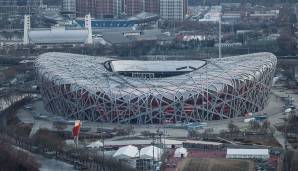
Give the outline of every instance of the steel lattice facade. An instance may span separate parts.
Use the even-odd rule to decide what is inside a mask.
[[[222,58],[218,58],[205,61],[195,61],[190,62],[181,61],[182,68],[192,68],[191,71],[183,72],[178,72],[169,76],[147,77],[143,75],[149,72],[142,73],[143,77],[132,77],[127,75],[137,75],[132,72],[123,73],[111,71],[110,61],[114,60],[110,58],[89,56],[63,53],[47,53],[39,56],[36,62],[37,73],[41,91],[46,109],[52,113],[62,115],[68,118],[86,120],[115,123],[136,123],[140,124],[155,123],[185,121],[191,122],[196,121],[225,119],[244,115],[249,112],[256,112],[262,110],[267,103],[277,60],[273,54],[269,53],[260,53],[238,56]],[[178,62],[164,61],[155,61],[155,68],[162,67],[162,71],[166,71],[167,67],[173,68]],[[126,61],[127,64],[131,62],[131,66],[137,65],[137,62],[130,61]],[[168,72],[159,72],[159,74],[164,74]],[[195,67],[190,66],[192,62]],[[146,63],[146,60],[140,63]],[[115,60],[119,61],[121,65],[121,60]]]

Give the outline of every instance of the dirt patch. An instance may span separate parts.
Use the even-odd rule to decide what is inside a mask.
[[[254,162],[250,160],[237,160],[218,158],[188,158],[181,162],[177,168],[177,171],[253,171],[254,169]]]
[[[262,145],[276,147],[280,147],[280,145],[276,140],[274,137],[268,136],[267,137],[263,136],[251,136],[243,138],[239,138],[229,139],[229,140],[240,143],[244,145],[255,145],[253,144]]]

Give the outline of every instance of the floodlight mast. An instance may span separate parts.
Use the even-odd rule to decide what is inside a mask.
[[[222,35],[221,30],[222,32],[222,28],[221,23],[222,25],[221,20],[221,15],[223,14],[219,13],[219,20],[218,25],[219,23],[218,27],[219,27],[218,39],[219,43],[218,41],[219,54],[219,58],[223,57],[222,56],[222,51],[221,46],[222,48],[222,42],[221,37]]]

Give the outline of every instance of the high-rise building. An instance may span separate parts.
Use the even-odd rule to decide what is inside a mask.
[[[92,17],[99,18],[119,18],[121,15],[132,16],[142,12],[147,12],[157,14],[159,14],[160,6],[160,0],[76,0],[77,2],[76,7],[77,5],[77,16],[82,17],[89,13],[90,13]],[[70,0],[65,0],[68,1],[72,1]]]
[[[41,0],[0,0],[0,16],[8,14],[9,15],[27,14],[36,13],[42,2]]]
[[[155,14],[159,14],[160,2],[160,0],[143,0],[145,12],[153,13]]]
[[[187,0],[160,0],[160,17],[167,20],[183,20],[187,12]]]
[[[90,13],[92,17],[97,18],[117,18],[122,12],[122,0],[77,0],[77,16],[82,17],[83,17],[87,14]]]
[[[98,18],[113,18],[113,0],[96,0],[96,4],[95,9],[96,12],[95,17]]]
[[[113,0],[113,12],[114,18],[118,18],[122,15],[123,11],[123,0]]]
[[[128,16],[132,16],[137,14],[143,11],[144,6],[143,4],[143,0],[124,0],[124,11],[127,17]]]
[[[95,17],[96,12],[95,10],[96,0],[77,0],[76,2],[76,6],[77,16],[80,17],[84,17],[85,15],[90,13],[92,17]]]
[[[38,12],[40,5],[41,7],[42,1],[40,0],[0,0],[0,28],[9,28],[7,29],[15,28],[19,28],[23,25],[20,24],[24,14],[33,14]]]
[[[62,7],[62,9],[63,13],[67,15],[71,18],[75,18],[76,16],[76,0],[63,0]]]

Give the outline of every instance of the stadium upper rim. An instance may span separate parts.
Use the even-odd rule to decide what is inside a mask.
[[[40,75],[49,80],[53,81],[55,85],[71,84],[73,90],[77,90],[84,89],[92,93],[100,92],[104,92],[108,95],[117,95],[123,96],[131,94],[138,95],[144,95],[144,93],[149,93],[153,95],[180,94],[183,96],[184,92],[191,90],[196,91],[197,87],[214,91],[221,91],[225,84],[235,87],[236,82],[232,80],[257,80],[262,76],[262,72],[268,69],[275,67],[277,60],[275,55],[266,52],[244,55],[212,59],[208,60],[170,61],[149,61],[127,60],[121,60],[104,57],[99,57],[75,54],[51,52],[40,55],[36,61],[36,67]],[[169,75],[164,76],[158,75],[168,73]]]

